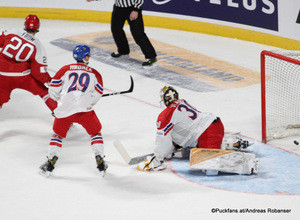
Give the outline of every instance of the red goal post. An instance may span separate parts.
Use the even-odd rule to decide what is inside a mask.
[[[262,142],[266,143],[269,140],[277,138],[281,138],[293,135],[300,134],[300,129],[294,129],[296,128],[300,128],[300,51],[289,51],[285,50],[275,51],[267,51],[265,50],[261,52],[261,98],[262,132]]]

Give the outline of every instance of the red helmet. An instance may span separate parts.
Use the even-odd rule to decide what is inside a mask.
[[[39,18],[35,15],[28,15],[25,20],[24,27],[25,25],[25,30],[28,30],[39,31],[40,23]]]

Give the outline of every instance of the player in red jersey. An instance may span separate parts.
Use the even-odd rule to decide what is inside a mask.
[[[50,83],[51,78],[47,71],[47,60],[45,50],[43,46],[39,40],[34,35],[39,31],[40,23],[39,18],[35,15],[28,15],[25,20],[24,26],[24,31],[3,31],[0,35],[0,107],[1,109],[3,104],[9,101],[11,93],[14,89],[22,89],[30,92],[35,95],[39,95],[43,99],[50,110],[53,111],[57,106],[57,102],[50,98],[48,92],[48,88],[44,85]]]
[[[202,148],[219,149],[221,148],[224,135],[224,127],[220,118],[209,112],[201,112],[192,106],[184,99],[179,99],[178,93],[172,86],[165,86],[161,91],[161,101],[165,104],[166,108],[159,114],[157,122],[157,134],[153,157],[149,157],[143,162],[138,165],[137,169],[143,171],[160,170],[165,169],[164,159],[170,157],[174,151],[174,147],[186,149],[184,148],[195,147]]]
[[[90,54],[90,48],[85,45],[77,45],[73,51],[73,56],[77,63],[64,66],[56,73],[51,82],[49,89],[50,96],[54,99],[58,101],[58,107],[54,110],[55,116],[55,120],[53,126],[54,133],[49,145],[48,160],[40,168],[43,174],[49,175],[53,170],[58,157],[57,152],[61,149],[63,140],[65,138],[70,127],[73,123],[77,123],[83,126],[91,138],[91,147],[95,154],[96,161],[98,170],[104,175],[107,168],[107,166],[104,160],[104,152],[103,139],[101,133],[102,126],[92,107],[96,104],[103,93],[103,86],[102,77],[98,71],[88,66]]]

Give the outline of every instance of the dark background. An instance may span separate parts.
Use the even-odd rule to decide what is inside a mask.
[[[155,4],[152,0],[145,0],[143,6],[143,10],[145,10],[184,15],[193,16],[197,17],[214,19],[253,26],[271,30],[278,31],[278,4],[277,0],[269,0],[275,5],[275,10],[273,14],[266,14],[262,12],[262,8],[270,9],[270,8],[261,1],[263,0],[256,0],[257,4],[256,9],[251,11],[244,8],[242,0],[233,1],[239,4],[238,8],[231,7],[227,5],[227,0],[222,0],[220,5],[213,4],[208,1],[210,0],[201,0],[200,2],[196,2],[193,0],[172,0],[166,4],[160,5]],[[249,4],[252,2],[248,0]]]

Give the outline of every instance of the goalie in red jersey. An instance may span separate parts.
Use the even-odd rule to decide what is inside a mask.
[[[145,160],[150,162],[143,162],[138,165],[137,169],[142,171],[147,170],[158,170],[165,169],[164,159],[170,157],[174,151],[174,147],[187,148],[192,147],[216,149],[220,149],[221,147],[224,135],[224,127],[219,117],[209,112],[201,112],[192,106],[184,99],[180,99],[177,91],[172,86],[165,86],[161,91],[161,101],[165,104],[166,108],[159,114],[157,121],[157,133],[154,151],[154,156]]]
[[[52,112],[57,106],[57,102],[50,98],[48,92],[48,88],[44,85],[50,83],[51,78],[46,69],[47,67],[47,60],[45,50],[39,39],[35,38],[35,34],[39,31],[40,23],[39,18],[35,15],[28,15],[25,20],[24,26],[24,31],[3,31],[0,35],[0,107],[1,109],[3,104],[9,101],[11,93],[14,89],[22,89],[30,92],[34,95],[39,95]]]

